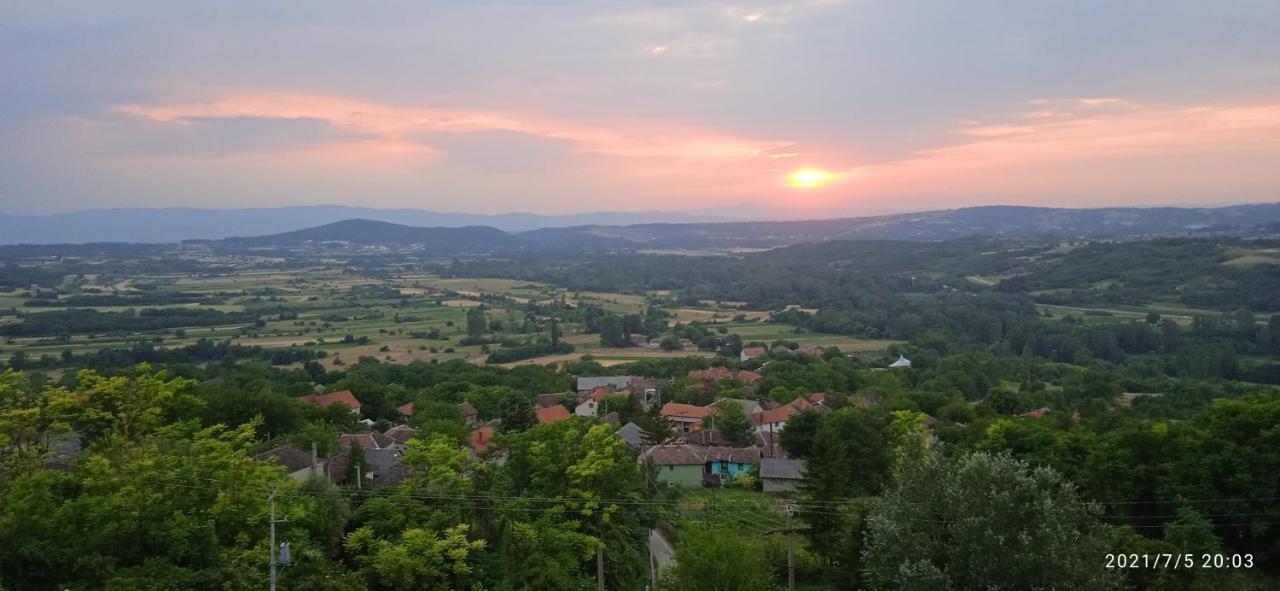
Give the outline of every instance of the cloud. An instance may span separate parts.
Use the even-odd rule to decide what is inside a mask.
[[[1167,105],[1140,103],[1115,97],[1033,101],[1034,109],[1003,121],[984,124],[970,121],[957,126],[952,132],[960,141],[940,147],[922,150],[905,159],[858,167],[857,191],[875,195],[922,194],[945,187],[947,191],[959,195],[1009,199],[1034,195],[1050,199],[1072,199],[1072,203],[1106,204],[1115,195],[1139,193],[1169,202],[1210,195],[1235,198],[1274,199],[1280,182],[1280,171],[1265,162],[1280,162],[1280,103]]]
[[[746,138],[669,122],[612,121],[607,124],[594,124],[517,113],[459,108],[409,106],[323,95],[285,92],[258,91],[238,93],[214,101],[179,104],[131,104],[120,106],[118,111],[132,116],[175,125],[184,125],[196,120],[232,120],[242,118],[322,121],[339,130],[375,139],[385,144],[414,143],[433,134],[461,134],[502,131],[570,142],[580,150],[603,156],[692,160],[717,159],[733,160],[764,157],[792,145],[789,141]]]

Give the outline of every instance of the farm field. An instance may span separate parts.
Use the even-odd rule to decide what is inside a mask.
[[[647,295],[569,290],[543,283],[497,278],[452,278],[420,273],[373,276],[320,266],[286,270],[239,270],[225,273],[68,276],[63,294],[38,300],[22,289],[0,294],[1,326],[25,322],[21,318],[51,313],[131,313],[148,309],[223,313],[230,320],[225,323],[168,326],[162,329],[131,330],[128,323],[118,330],[69,330],[55,334],[13,334],[0,341],[0,355],[7,359],[18,353],[33,360],[135,347],[142,342],[159,351],[189,347],[205,340],[249,347],[324,352],[318,363],[332,370],[367,356],[394,363],[458,359],[484,364],[490,352],[503,347],[495,341],[530,342],[549,337],[546,313],[528,312],[528,306],[597,307],[607,314],[638,314],[664,296],[657,293]],[[783,340],[856,352],[881,351],[896,341],[869,340],[800,331],[789,325],[768,323],[769,311],[744,309],[742,302],[707,301],[697,306],[661,306],[667,314],[667,327],[699,322],[740,336],[743,342]],[[657,357],[710,356],[713,352],[688,349],[667,351],[654,347],[603,347],[599,334],[587,332],[580,321],[563,321],[560,327],[563,341],[574,346],[575,352],[535,356],[503,365],[556,363],[588,356],[607,366]],[[464,344],[468,311],[483,306],[490,330],[492,344]],[[93,300],[111,297],[110,305],[85,305]],[[150,303],[121,304],[136,299]]]

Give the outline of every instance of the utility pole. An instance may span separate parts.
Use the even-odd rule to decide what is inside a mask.
[[[603,549],[603,542],[601,539],[601,543],[598,547],[596,556],[597,570],[597,591],[605,591],[604,572]]]
[[[794,569],[794,528],[792,528],[792,517],[795,507],[793,503],[789,502],[785,506],[788,547],[787,563],[788,571],[788,591],[794,591],[795,584]]]
[[[269,495],[269,519],[270,525],[269,544],[270,548],[269,553],[269,591],[276,591],[277,576],[276,569],[276,543],[275,528],[276,524],[275,513],[275,489]]]
[[[277,566],[283,562],[286,566],[290,560],[288,544],[281,544],[281,555],[280,560],[277,560],[276,549],[277,551],[275,524],[287,522],[287,518],[279,520],[275,519],[275,501],[276,491],[273,489],[268,498],[269,504],[269,518],[270,528],[269,541],[270,545],[269,554],[269,591],[276,591],[277,579]]]
[[[646,545],[648,550],[649,565],[650,585],[646,588],[649,590],[656,590],[656,569],[655,560],[653,552],[653,546],[655,533],[653,532],[656,530],[651,529],[649,538]]]

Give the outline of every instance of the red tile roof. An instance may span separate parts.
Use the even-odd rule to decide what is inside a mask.
[[[414,402],[410,402],[397,407],[398,412],[403,416],[408,417],[413,415],[414,411]]]
[[[742,349],[742,354],[749,358],[752,357],[756,357],[764,355],[767,353],[767,349],[763,347],[749,347]]]
[[[748,384],[755,384],[762,379],[762,375],[756,372],[747,370],[741,370],[737,373],[736,378],[741,381]]]
[[[693,370],[688,373],[689,377],[705,380],[714,380],[729,379],[732,373],[727,367],[712,367],[705,370]]]
[[[789,418],[797,409],[791,405],[783,405],[776,408],[754,413],[751,418],[756,425],[764,425],[772,423],[785,423]]]
[[[536,413],[538,421],[542,424],[549,424],[561,420],[569,418],[570,414],[568,410],[562,405],[553,406],[537,409]]]
[[[490,442],[495,431],[494,427],[490,425],[483,425],[471,431],[469,438],[469,444],[473,451],[480,453],[486,450]]]
[[[826,398],[826,394],[822,392],[811,393],[808,397],[809,401],[816,404],[824,402]]]
[[[361,407],[360,403],[349,390],[343,390],[320,395],[311,395],[299,397],[297,401],[322,407],[328,407],[338,402],[342,402],[352,409],[357,410]]]
[[[588,398],[597,402],[601,401],[607,396],[614,393],[608,387],[598,387],[592,391]],[[621,390],[615,393],[618,395],[628,396],[632,393],[628,390]]]
[[[666,417],[685,417],[702,419],[716,412],[715,407],[704,407],[686,404],[671,402],[664,404],[660,411],[661,416]]]
[[[790,406],[798,410],[802,410],[810,408],[813,406],[810,402],[803,397],[797,397],[791,402],[786,406]]]

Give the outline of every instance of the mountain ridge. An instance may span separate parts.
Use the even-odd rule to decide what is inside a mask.
[[[768,248],[808,242],[886,239],[916,241],[933,241],[973,237],[1029,238],[1034,237],[1095,238],[1189,234],[1215,228],[1249,228],[1280,222],[1280,203],[1207,208],[1121,208],[1075,209],[1016,206],[987,206],[867,217],[792,221],[633,224],[624,226],[588,225],[510,233],[488,226],[470,226],[462,228],[419,227],[369,220],[350,220],[282,234],[223,240],[230,244],[299,244],[305,242],[341,241],[362,244],[423,244],[428,250],[454,252],[464,251],[622,249]]]

